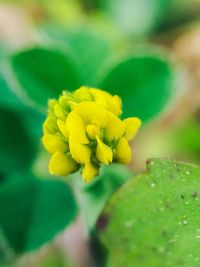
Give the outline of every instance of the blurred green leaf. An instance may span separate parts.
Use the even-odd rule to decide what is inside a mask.
[[[0,227],[5,235],[5,237],[13,250],[17,253],[21,253],[27,251],[31,251],[36,249],[53,239],[58,232],[61,231],[75,219],[77,212],[77,207],[73,196],[69,187],[65,184],[61,182],[35,179],[31,174],[14,173],[0,186]]]
[[[50,26],[52,27],[46,27],[41,30],[43,36],[44,34],[44,39],[49,38],[51,42],[60,43],[72,53],[76,59],[77,66],[79,64],[80,76],[81,76],[83,85],[93,86],[95,82],[95,76],[101,66],[107,59],[112,53],[112,47],[111,43],[107,41],[104,37],[93,32],[88,30],[82,29],[74,31],[67,31],[61,27],[56,27]]]
[[[87,230],[91,233],[93,232],[96,222],[96,221],[100,214],[104,206],[107,201],[116,190],[126,181],[133,175],[129,169],[125,166],[118,164],[112,164],[112,165],[102,168],[101,172],[98,178],[94,182],[89,185],[82,188],[80,195],[80,203]]]
[[[181,153],[190,153],[196,155],[199,159],[200,153],[200,122],[199,118],[195,118],[195,117],[183,122],[179,128],[175,130],[174,135],[174,142],[173,144],[176,149]]]
[[[168,0],[164,2],[166,3],[162,3],[162,8],[163,10],[162,15],[159,22],[155,26],[155,30],[158,32],[163,34],[163,32],[168,31],[168,32],[174,29],[175,28],[183,26],[188,24],[195,23],[196,20],[197,24],[199,20],[200,8],[200,2],[197,0]]]
[[[114,65],[106,72],[104,74],[99,83],[98,87],[108,91],[113,94],[118,94],[122,98],[123,104],[123,113],[125,117],[130,116],[137,116],[143,120],[141,121],[147,121],[161,111],[167,103],[172,93],[173,85],[173,74],[172,69],[168,62],[164,59],[151,53],[144,55],[134,55],[122,60]]]
[[[12,175],[6,177],[6,181],[2,182],[0,188],[0,227],[5,237],[4,237],[10,247],[18,252],[23,250],[25,245],[27,229],[31,215],[33,203],[34,193],[35,195],[36,186],[35,181],[26,177],[28,179],[22,179],[22,176],[12,174]]]
[[[24,124],[20,117],[17,113],[6,108],[0,108],[0,173],[4,174],[15,170],[24,169],[30,167],[32,161],[36,152],[36,148],[32,141]]]
[[[23,100],[17,92],[11,89],[5,79],[4,75],[0,72],[0,108],[7,109],[16,114],[18,115],[23,122],[25,130],[30,136],[35,143],[37,147],[38,143],[39,145],[41,134],[42,136],[42,123],[44,120],[44,115],[39,111],[34,108],[33,108],[26,104]]]
[[[162,159],[148,161],[148,172],[130,180],[118,191],[111,198],[99,219],[97,226],[98,236],[108,252],[107,266],[111,267],[132,266],[148,267],[163,266],[172,267],[177,266],[186,267],[190,266],[199,267],[199,254],[200,230],[199,226],[200,184],[200,168],[194,165]],[[103,225],[99,222],[106,221]]]
[[[7,107],[18,106],[20,101],[19,97],[12,91],[11,90],[8,86],[8,85],[5,80],[2,74],[0,72],[0,106]]]
[[[14,91],[18,92],[20,91],[24,101],[27,101],[27,96],[30,103],[34,104],[35,102],[38,106],[42,107],[46,106],[48,97],[49,98],[57,97],[62,90],[66,89],[70,91],[75,89],[81,85],[77,73],[75,64],[71,56],[58,50],[55,48],[48,48],[37,47],[22,51],[11,56],[8,62],[8,67],[4,71],[7,82],[12,87]]]
[[[77,61],[79,62],[80,68],[82,75],[83,84],[90,85],[88,86],[93,86],[95,82],[95,74],[97,73],[101,66],[109,56],[111,56],[112,51],[111,49],[111,45],[102,37],[98,35],[88,31],[79,31],[81,32],[69,33],[66,39],[69,44],[72,48],[77,57]]]

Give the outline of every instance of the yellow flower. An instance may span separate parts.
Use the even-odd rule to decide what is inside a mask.
[[[122,112],[122,105],[121,100],[118,96],[114,96],[104,91],[93,88],[82,87],[73,92],[64,91],[58,100],[53,99],[49,100],[49,104],[48,115],[43,125],[43,136],[42,141],[47,151],[52,154],[49,166],[50,173],[55,175],[64,176],[75,172],[80,169],[84,181],[88,182],[98,175],[101,164],[110,164],[116,162],[127,164],[131,158],[131,149],[128,142],[134,138],[142,122],[138,118],[134,117],[123,120],[119,119]]]

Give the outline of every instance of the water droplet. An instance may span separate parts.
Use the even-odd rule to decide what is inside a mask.
[[[190,204],[188,203],[190,202],[185,202],[186,205]]]
[[[151,183],[151,187],[153,188],[157,185],[155,183]]]
[[[173,243],[177,241],[177,238],[173,237],[175,238],[172,238],[167,242],[172,243]]]
[[[199,239],[200,239],[200,235],[197,235],[196,238]]]
[[[126,220],[125,225],[127,228],[131,228],[133,226],[134,222],[132,221],[127,221]]]
[[[188,221],[184,220],[182,223],[185,225],[189,224],[188,223]]]
[[[186,171],[187,176],[188,175],[192,173],[190,171]]]
[[[158,250],[160,252],[164,252],[165,250],[165,248],[163,247],[159,247]]]

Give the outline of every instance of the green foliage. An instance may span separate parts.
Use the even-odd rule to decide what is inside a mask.
[[[9,59],[8,63],[10,67],[10,73],[7,73],[6,77],[9,84],[13,84],[14,90],[20,90],[15,87],[20,87],[24,96],[28,95],[30,101],[34,101],[36,103],[40,106],[46,106],[48,97],[49,98],[57,97],[60,92],[65,89],[69,90],[73,90],[81,85],[76,70],[75,64],[70,56],[63,52],[59,51],[55,48],[35,47],[15,54]],[[13,83],[8,80],[13,78],[10,74],[11,72],[15,79]]]
[[[26,168],[30,167],[32,161],[36,152],[36,149],[23,122],[18,114],[6,108],[0,108],[0,173],[4,174],[12,171]]]
[[[39,146],[42,127],[43,116],[48,98],[57,97],[63,89],[72,90],[76,89],[82,85],[101,88],[122,97],[123,102],[124,116],[139,116],[144,122],[155,116],[164,108],[172,92],[172,70],[167,60],[158,54],[153,53],[146,48],[145,53],[123,57],[116,63],[113,56],[114,52],[112,44],[95,34],[88,32],[62,33],[50,34],[51,46],[37,46],[14,53],[5,59],[1,65],[0,84],[1,88],[0,101],[0,171],[2,182],[0,186],[0,226],[7,242],[15,252],[21,253],[35,249],[48,242],[60,231],[71,223],[75,217],[77,210],[73,197],[68,187],[59,182],[51,181],[41,181],[36,179],[29,174],[21,173],[16,174],[16,170],[21,171],[30,168],[35,157]],[[106,203],[114,191],[120,187],[130,176],[130,172],[125,168],[115,165],[102,171],[100,177],[91,185],[83,188],[81,195],[81,207],[85,217],[88,230],[92,233],[98,217]],[[111,68],[106,68],[108,60]]]
[[[164,56],[154,52],[146,47],[144,52],[122,57],[116,62],[115,57],[112,57],[114,51],[111,44],[99,36],[88,32],[67,33],[62,31],[55,33],[55,30],[48,31],[51,40],[55,38],[53,43],[58,48],[48,48],[37,47],[14,54],[9,61],[11,76],[7,70],[6,79],[15,92],[17,83],[24,95],[29,97],[29,104],[34,103],[41,107],[46,105],[48,98],[57,97],[63,89],[72,90],[76,89],[82,85],[87,85],[93,87],[97,87],[119,95],[123,101],[124,116],[139,116],[144,122],[150,119],[161,111],[167,103],[172,93],[173,85],[173,70],[169,63]],[[110,62],[109,69],[107,62]]]
[[[174,145],[177,150],[183,153],[188,153],[196,155],[197,158],[199,158],[200,154],[200,125],[199,118],[193,118],[189,120],[184,122],[175,132],[174,135]]]
[[[36,178],[27,173],[14,173],[4,179],[7,179],[1,184],[0,191],[0,226],[6,239],[8,244],[16,253],[20,253],[37,249],[40,246],[52,240],[57,233],[61,231],[75,219],[77,212],[77,207],[71,191],[67,185],[61,182],[35,179]]]
[[[103,89],[115,94],[122,96],[124,116],[137,116],[143,120],[141,121],[146,121],[157,114],[166,104],[172,94],[173,84],[172,85],[173,75],[171,67],[165,60],[158,56],[151,54],[146,54],[142,55],[134,55],[121,60],[121,61],[111,67],[104,76],[99,86]]]
[[[102,65],[113,53],[112,48],[112,44],[105,39],[101,36],[90,31],[84,30],[83,29],[74,31],[67,31],[59,27],[47,27],[41,30],[42,34],[45,38],[49,38],[51,42],[61,44],[63,48],[68,49],[76,60],[76,62],[79,67],[80,74],[82,82],[82,84],[92,86],[96,83],[95,77]]]
[[[170,267],[178,266],[185,267],[192,266],[199,267],[199,245],[200,239],[199,216],[199,202],[200,186],[199,182],[200,172],[200,168],[194,165],[167,160],[152,160],[147,163],[148,172],[130,180],[119,190],[115,193],[106,206],[101,216],[97,225],[97,229],[100,240],[108,252],[107,267],[130,266],[153,267],[157,266]],[[103,219],[105,224],[99,224]]]
[[[18,105],[20,102],[21,106],[23,103],[20,99],[18,95],[13,92],[6,82],[4,77],[2,73],[0,73],[0,86],[1,90],[0,97],[0,106],[3,107],[14,107]]]
[[[77,63],[79,63],[81,74],[82,79],[82,83],[87,85],[92,86],[95,84],[95,76],[101,66],[109,56],[111,56],[112,51],[111,50],[110,43],[109,43],[105,40],[99,36],[91,33],[89,32],[85,32],[81,31],[74,34],[70,33],[68,34],[68,38],[66,40],[72,49],[73,49],[77,59]]]
[[[130,170],[126,167],[122,165],[118,164],[113,164],[109,166],[102,167],[101,172],[98,178],[94,180],[94,182],[90,184],[83,187],[80,194],[80,205],[82,210],[82,214],[85,220],[85,223],[88,231],[91,233],[93,232],[96,222],[105,204],[114,192],[126,181],[133,175]]]

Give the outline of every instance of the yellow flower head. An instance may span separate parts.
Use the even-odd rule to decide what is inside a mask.
[[[85,182],[91,181],[99,173],[100,164],[108,164],[115,162],[126,164],[131,160],[131,149],[128,142],[134,138],[142,122],[138,118],[134,117],[121,120],[120,116],[122,112],[121,107],[121,100],[118,96],[114,96],[102,90],[92,88],[82,87],[73,92],[64,91],[58,100],[53,99],[49,101],[48,115],[43,125],[43,130],[44,134],[42,140],[47,151],[52,154],[49,166],[49,170],[51,174],[63,176],[75,172],[81,168],[82,172],[82,176]]]

